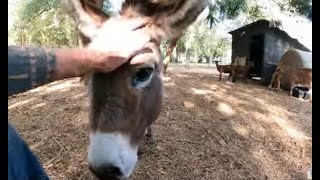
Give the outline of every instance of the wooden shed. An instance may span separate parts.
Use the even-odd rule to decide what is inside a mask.
[[[236,57],[241,57],[254,62],[254,67],[250,71],[250,77],[261,77],[261,84],[267,85],[270,83],[273,73],[278,63],[284,54],[288,49],[292,48],[308,52],[312,52],[308,48],[301,44],[298,40],[291,37],[284,31],[278,28],[269,27],[269,20],[262,19],[257,21],[234,30],[229,32],[232,36],[232,63],[234,63]]]

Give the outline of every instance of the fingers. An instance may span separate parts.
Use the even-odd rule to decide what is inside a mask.
[[[151,64],[150,65],[154,64],[157,60],[157,58],[153,55],[155,54],[149,53],[141,53],[143,54],[139,54],[135,56],[134,56],[130,62],[131,65],[147,64]]]
[[[157,44],[151,43],[147,43],[144,48],[145,49],[139,50],[141,51],[136,51],[134,55],[130,60],[130,64],[134,65],[143,64],[154,64],[155,62],[159,62],[161,59],[161,53],[159,47],[155,45]]]
[[[127,58],[130,59],[136,54],[140,53],[149,47],[146,46],[150,40],[150,37],[142,32],[140,31],[131,31],[133,32],[129,32],[123,36],[121,40],[119,38],[117,44],[118,44],[116,48],[120,51],[121,55],[122,56]]]
[[[100,57],[95,59],[97,65],[96,69],[100,71],[108,72],[113,70],[120,66],[124,63],[130,61],[131,64],[153,63],[160,60],[160,52],[159,47],[154,44],[156,43],[151,43],[151,38],[149,34],[143,31],[143,29],[139,29],[147,24],[147,18],[121,19],[113,19],[107,22],[109,25],[104,26],[100,33],[95,37],[88,47],[89,49],[97,51],[102,53]]]

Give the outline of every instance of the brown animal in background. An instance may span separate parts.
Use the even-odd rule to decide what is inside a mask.
[[[231,73],[233,78],[233,82],[235,82],[236,78],[240,76],[241,77],[243,81],[247,82],[247,80],[249,73],[250,69],[254,66],[254,63],[251,61],[250,60],[246,66],[237,65],[233,65],[232,68],[232,73]]]
[[[229,74],[228,79],[228,81],[231,76],[232,70],[232,65],[219,65],[217,60],[216,62],[215,60],[215,62],[217,69],[218,70],[220,75],[219,76],[219,81],[221,81],[222,73],[227,73]]]
[[[275,72],[272,80],[269,86],[269,88],[274,87],[273,84],[276,84],[276,89],[279,90],[280,90],[280,81],[281,77],[285,75],[287,80],[289,81],[289,90],[288,95],[291,96],[292,96],[293,88],[295,88],[297,86],[307,87],[309,88],[309,92],[312,92],[312,69],[306,68],[296,68],[288,67],[286,68],[278,67]],[[312,102],[312,94],[310,94],[310,102]]]
[[[273,74],[270,85],[268,86],[270,90],[275,89],[276,91],[280,91],[280,83],[281,73],[284,71],[280,68],[278,66]]]
[[[90,106],[89,117],[89,136],[90,142],[88,150],[88,158],[90,170],[101,179],[125,179],[129,177],[133,171],[137,160],[137,153],[139,145],[146,133],[151,134],[151,125],[157,118],[161,110],[162,104],[162,94],[163,85],[161,79],[163,68],[160,50],[160,43],[169,38],[176,37],[192,23],[194,22],[200,13],[204,10],[208,3],[206,0],[176,0],[172,1],[166,0],[124,0],[119,17],[110,18],[100,10],[91,5],[85,0],[66,0],[68,4],[67,9],[75,21],[78,28],[90,40],[86,47],[94,49],[112,49],[113,45],[108,43],[108,38],[112,38],[112,34],[105,31],[109,21],[124,21],[131,18],[143,18],[147,24],[135,30],[148,34],[151,38],[151,42],[146,45],[149,50],[133,57],[132,61],[139,60],[146,63],[139,65],[132,65],[128,63],[109,73],[100,73],[94,72],[89,75],[88,85]],[[115,29],[115,34],[121,30]]]
[[[282,72],[280,72],[287,76],[286,78],[288,79],[289,83],[289,96],[292,96],[292,92],[294,87],[298,86],[307,87],[309,88],[309,92],[312,92],[312,69],[306,68],[287,68],[283,69]],[[310,103],[312,100],[312,95],[310,95]]]

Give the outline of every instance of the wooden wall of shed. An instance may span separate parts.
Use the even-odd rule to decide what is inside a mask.
[[[276,68],[278,63],[283,55],[290,47],[290,45],[288,41],[282,37],[282,36],[271,29],[265,34],[264,59],[261,78],[261,83],[265,85],[267,85],[271,82],[272,75]]]
[[[239,29],[232,32],[232,63],[234,63],[236,56],[250,58],[250,51],[251,37],[257,35],[264,35],[264,50],[263,61],[261,69],[261,83],[264,85],[268,85],[270,82],[275,69],[276,69],[277,65],[281,58],[284,54],[289,48],[294,48],[299,49],[305,51],[310,51],[295,39],[291,38],[288,34],[283,31],[279,30],[280,29],[269,28],[269,24],[266,20],[266,22],[261,22],[252,24]]]
[[[238,31],[233,33],[232,36],[232,64],[237,56],[242,57],[246,57],[246,59],[249,59],[250,57],[250,49],[251,37],[255,35],[257,35],[264,34],[266,31],[266,25],[264,24],[258,24],[251,27],[244,29],[244,31]],[[245,32],[246,33],[242,35],[243,32]]]

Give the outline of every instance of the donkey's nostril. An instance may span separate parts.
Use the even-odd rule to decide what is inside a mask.
[[[105,166],[105,171],[109,174],[117,176],[121,176],[122,175],[121,171],[118,167],[112,166],[107,166],[106,168]]]
[[[90,170],[100,179],[102,180],[105,179],[117,179],[123,175],[120,169],[120,168],[117,167],[112,165],[107,165],[99,167],[94,167],[90,166]]]

